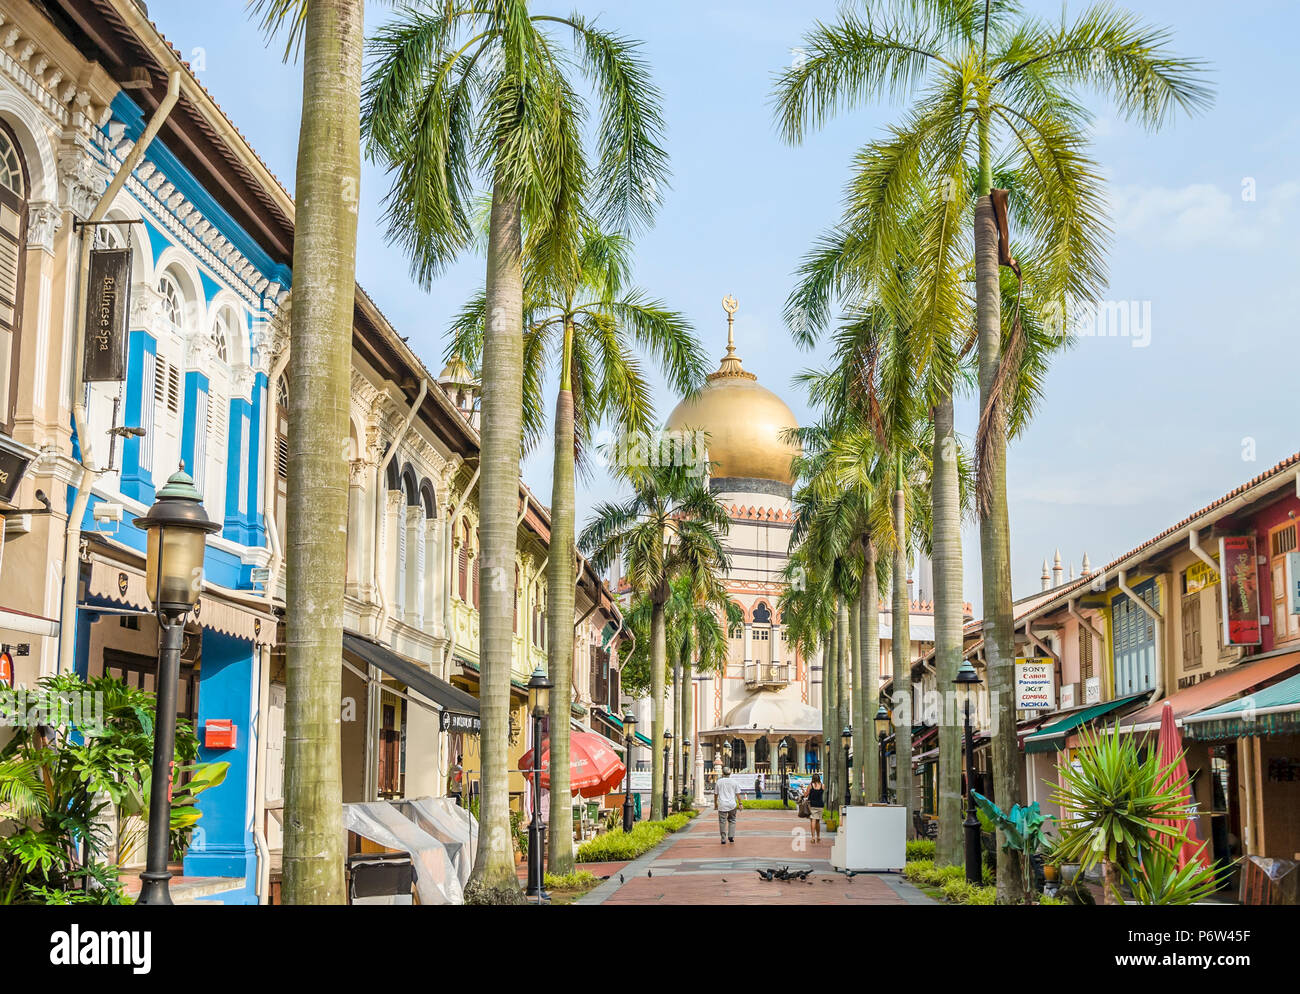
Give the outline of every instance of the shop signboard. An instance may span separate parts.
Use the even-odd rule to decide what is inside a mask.
[[[1223,641],[1225,646],[1244,646],[1261,644],[1261,636],[1258,569],[1255,537],[1251,535],[1233,535],[1220,537],[1220,562],[1222,566],[1221,601],[1223,608]]]
[[[1048,657],[1017,657],[1015,661],[1015,673],[1016,709],[1021,710],[1054,710],[1055,704],[1054,661]]]
[[[1101,682],[1100,677],[1093,676],[1083,681],[1084,695],[1083,705],[1093,705],[1101,702]]]
[[[125,379],[125,358],[130,302],[131,250],[127,248],[92,250],[90,258],[87,301],[86,306],[83,377],[86,382],[105,381],[121,381]]]
[[[1061,709],[1063,710],[1075,707],[1075,683],[1070,683],[1062,685],[1061,692]]]
[[[1203,562],[1198,561],[1188,566],[1184,574],[1184,594],[1196,593],[1219,582],[1219,573]]]

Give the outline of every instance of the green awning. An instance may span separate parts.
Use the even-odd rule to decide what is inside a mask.
[[[1066,739],[1070,732],[1082,725],[1131,703],[1147,697],[1145,693],[1104,702],[1084,708],[1065,716],[1053,723],[1040,728],[1036,733],[1025,738],[1025,750],[1027,754],[1054,752],[1064,747]]]
[[[1184,738],[1194,740],[1208,740],[1253,737],[1300,732],[1300,673],[1287,679],[1249,695],[1187,716],[1183,721]]]
[[[606,709],[597,709],[596,715],[602,719],[612,724],[621,730],[624,728],[624,722]],[[653,746],[651,740],[641,733],[636,731],[635,736],[638,742],[647,747]]]

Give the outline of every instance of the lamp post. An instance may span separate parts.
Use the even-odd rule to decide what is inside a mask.
[[[877,735],[879,747],[879,768],[880,772],[879,795],[880,804],[887,803],[887,766],[886,743],[891,722],[889,712],[881,703],[874,717],[874,725]]]
[[[539,904],[546,896],[543,886],[543,853],[546,829],[541,816],[541,764],[543,721],[549,711],[549,693],[553,684],[539,665],[533,672],[528,683],[528,695],[533,724],[533,752],[532,775],[534,794],[532,817],[529,826],[528,879],[525,897],[536,898]]]
[[[158,663],[157,690],[147,844],[147,858],[138,905],[172,905],[169,889],[170,874],[168,867],[171,802],[171,774],[174,761],[177,689],[185,617],[194,606],[201,590],[206,535],[220,530],[220,525],[207,519],[199,493],[182,465],[159,492],[147,514],[133,522],[147,532],[146,583],[162,634]]]
[[[787,767],[788,759],[788,742],[783,739],[780,744],[778,751],[780,770],[780,783],[783,808],[789,808]]]
[[[832,746],[831,739],[826,736],[824,743],[823,761],[827,778],[826,784],[827,796],[827,800],[830,800],[832,788],[838,790],[838,783],[832,785],[829,781],[829,773],[831,772],[829,759]]]
[[[852,797],[852,781],[851,768],[852,758],[851,754],[852,736],[852,726],[846,726],[842,731],[841,736],[844,753],[845,767],[845,791],[842,803],[845,807],[850,805]]]
[[[692,768],[690,762],[690,756],[691,742],[690,738],[683,739],[682,754],[682,775],[683,783],[680,793],[688,797],[692,794],[691,790]]]
[[[669,801],[669,768],[671,748],[673,734],[670,729],[664,732],[663,739],[664,743],[663,748],[664,757],[663,770],[662,799],[662,816],[666,818],[670,814]]]
[[[623,721],[625,736],[625,799],[623,807],[623,833],[629,833],[633,830],[634,814],[631,783],[632,761],[632,753],[635,743],[635,728],[637,721],[635,715],[629,710],[624,712]]]
[[[982,864],[980,840],[980,828],[973,797],[974,771],[972,718],[972,699],[982,681],[968,659],[964,659],[954,681],[963,698],[964,710],[964,743],[966,764],[966,816],[963,824],[965,840],[965,858],[966,880],[973,885],[979,885],[982,881]]]

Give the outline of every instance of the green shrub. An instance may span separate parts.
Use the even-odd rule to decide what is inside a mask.
[[[906,858],[908,862],[919,860],[933,860],[936,852],[936,843],[932,840],[915,840],[906,842]]]
[[[585,890],[595,886],[600,881],[594,874],[585,870],[577,870],[565,875],[558,875],[546,873],[544,877],[544,887],[549,890]]]
[[[1065,906],[1071,903],[1063,898],[1043,894],[1039,899],[1039,903],[1043,905],[1056,906]]]
[[[960,877],[946,881],[941,888],[946,899],[951,902],[958,903],[967,903],[972,887],[964,878]]]
[[[785,807],[779,797],[775,798],[765,798],[758,800],[753,800],[747,799],[742,801],[744,810],[781,810]],[[789,810],[793,812],[797,809],[797,802],[792,799],[789,804]]]
[[[581,862],[599,862],[632,860],[647,852],[661,841],[668,831],[662,823],[643,822],[634,826],[632,833],[625,833],[620,830],[605,833],[583,843],[578,849],[577,860]]]
[[[965,903],[969,905],[976,905],[991,906],[996,904],[996,887],[992,886],[970,887],[968,893]]]
[[[932,859],[918,859],[907,862],[903,872],[904,878],[917,883],[922,883],[926,881],[929,875],[935,869]]]

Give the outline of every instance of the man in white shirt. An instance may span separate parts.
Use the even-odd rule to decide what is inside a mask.
[[[738,811],[744,807],[740,799],[738,784],[725,774],[718,779],[715,788],[715,805],[718,812],[719,826],[722,844],[734,843],[734,838]]]

